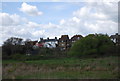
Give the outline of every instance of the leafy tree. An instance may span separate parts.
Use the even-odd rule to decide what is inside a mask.
[[[95,55],[103,55],[109,53],[110,53],[111,50],[114,44],[113,43],[110,39],[109,36],[101,34],[91,34],[89,35],[74,43],[74,44],[71,48],[69,52],[69,55],[74,56],[80,57],[80,56]]]
[[[11,57],[11,55],[18,53],[23,54],[24,54],[26,50],[24,45],[22,45],[22,40],[24,39],[12,37],[10,38],[8,38],[4,43],[2,46],[2,55],[3,59],[7,59]]]

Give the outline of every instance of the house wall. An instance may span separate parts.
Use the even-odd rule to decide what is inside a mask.
[[[68,40],[66,41],[59,41],[58,46],[62,49],[60,50],[65,50],[70,48],[70,41]]]
[[[56,44],[58,44],[58,42],[56,41],[49,41],[44,43],[44,47],[52,48],[56,48]]]

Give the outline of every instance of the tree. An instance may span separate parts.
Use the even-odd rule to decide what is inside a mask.
[[[9,45],[7,44],[16,45],[20,45],[24,42],[21,41],[24,39],[20,38],[13,37],[9,38],[4,42],[4,45]]]
[[[91,34],[89,35],[74,43],[74,44],[71,48],[69,52],[69,55],[74,56],[80,57],[80,56],[95,55],[103,55],[109,53],[110,53],[110,51],[114,44],[113,43],[110,39],[109,36],[101,34]]]
[[[25,46],[21,44],[23,43],[22,40],[24,39],[13,37],[9,38],[4,42],[4,44],[2,46],[2,50],[3,60],[5,57],[5,59],[9,57],[14,54],[18,53],[23,54],[25,53]]]

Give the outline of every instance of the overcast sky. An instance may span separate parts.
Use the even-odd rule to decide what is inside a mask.
[[[106,33],[110,35],[115,33],[118,32],[118,23],[117,25],[118,19],[118,3],[116,2],[2,2],[2,9],[0,9],[0,31],[3,33],[0,33],[0,46],[7,38],[12,37],[20,37],[26,39],[28,38],[33,40],[37,40],[41,37],[45,38],[49,37],[50,38],[58,37],[58,38],[62,36],[60,35],[69,35],[70,37],[74,35],[79,34],[85,36],[91,33],[101,33],[106,34]]]

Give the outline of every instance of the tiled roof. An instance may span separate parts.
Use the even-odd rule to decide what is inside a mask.
[[[55,41],[59,41],[56,39],[44,39],[43,42],[48,42]]]
[[[77,40],[79,36],[79,38],[80,38],[84,37],[81,35],[75,35],[70,39],[73,40]]]
[[[67,35],[62,35],[60,39],[58,40],[69,40],[69,36]]]

